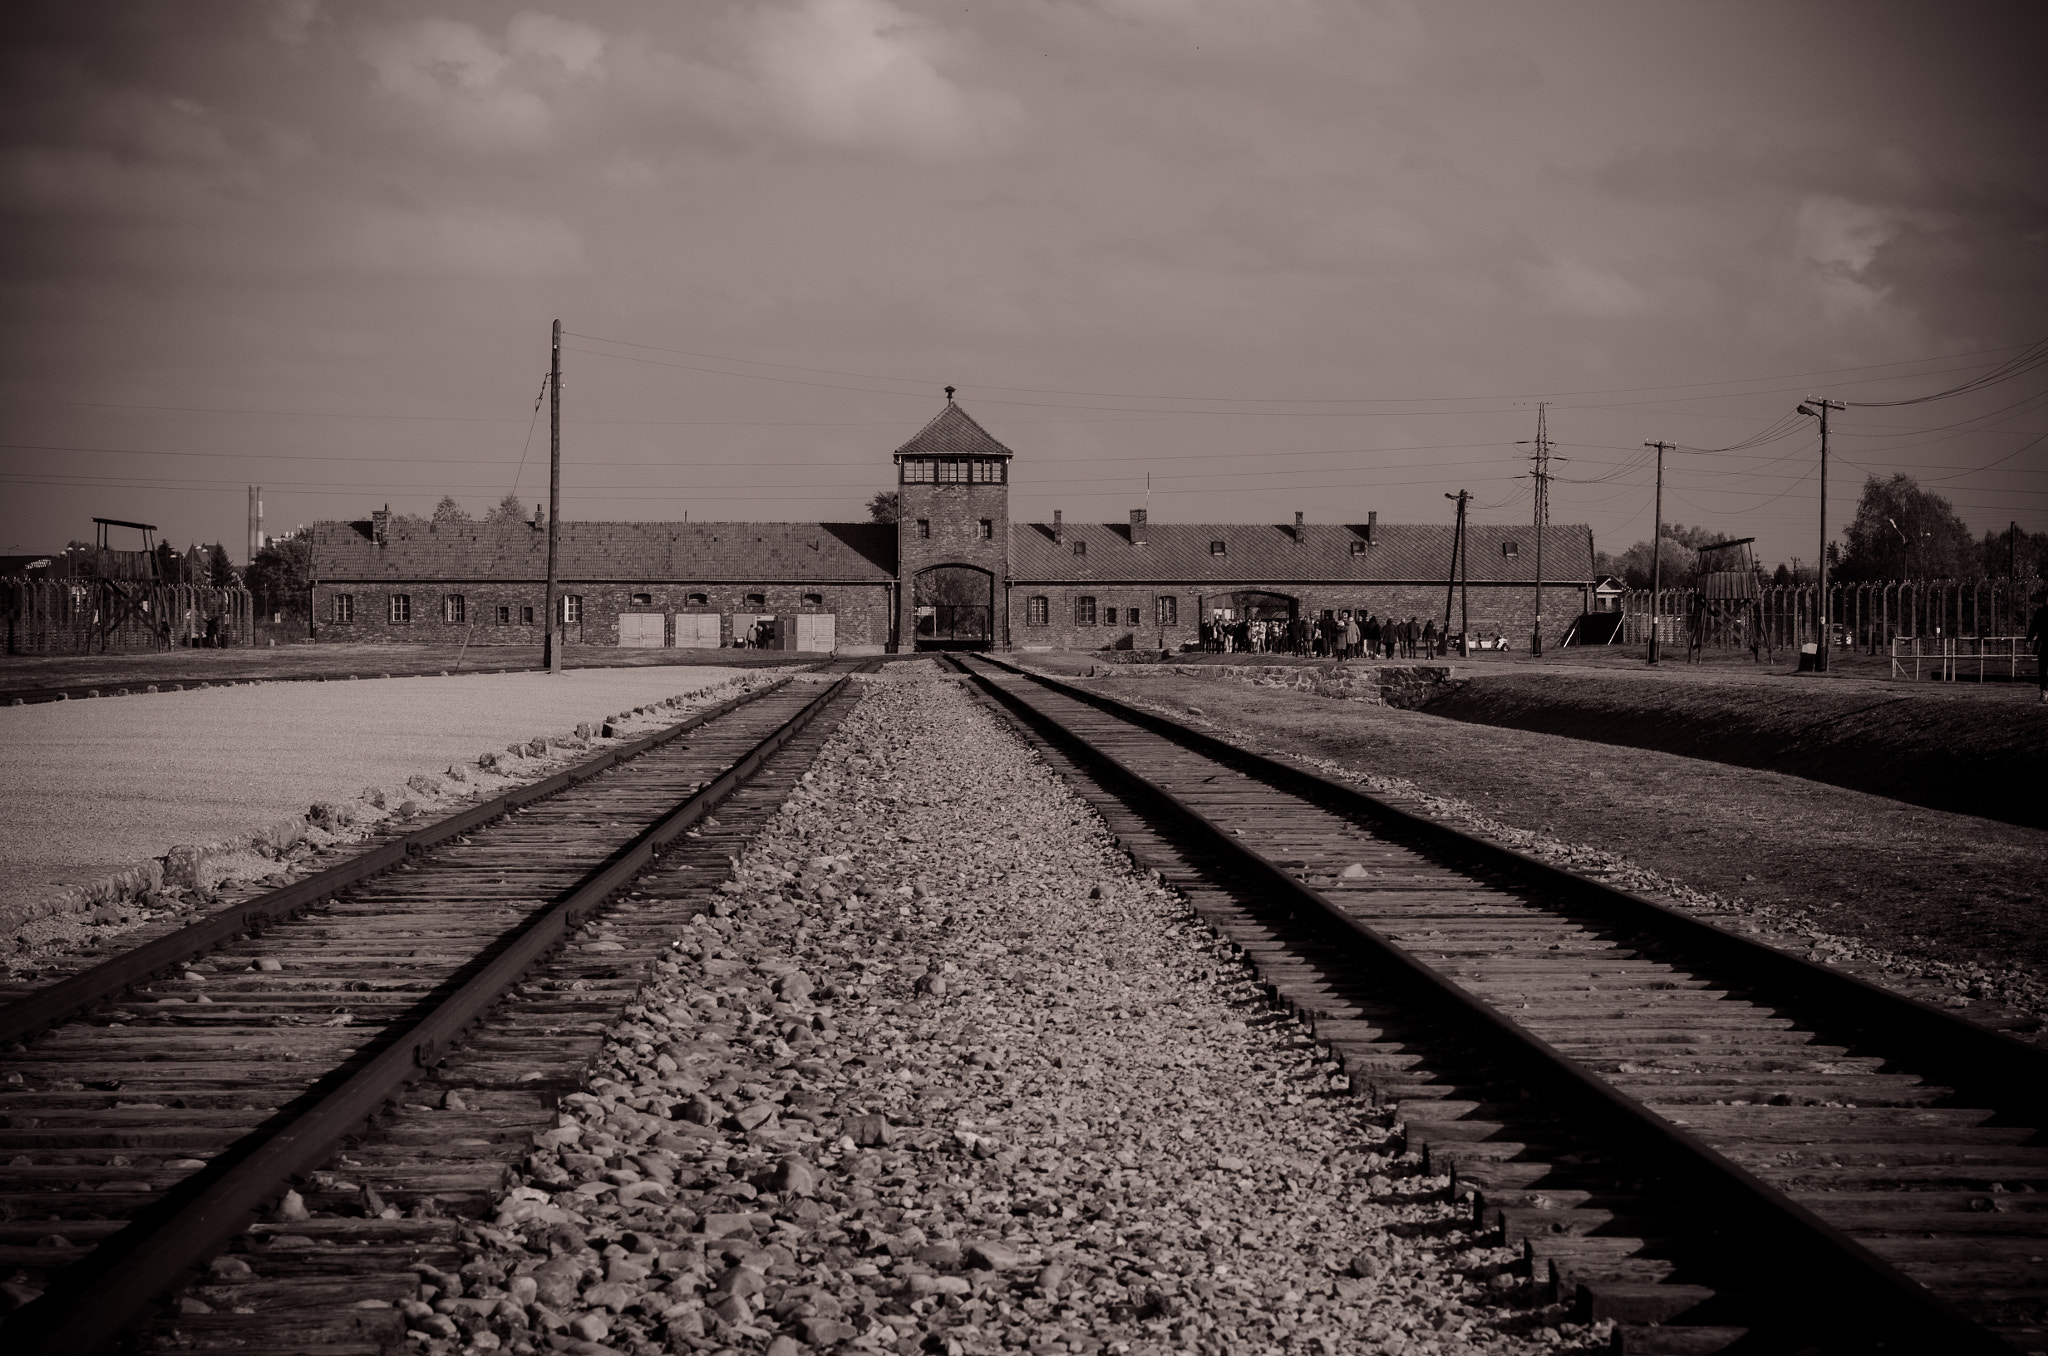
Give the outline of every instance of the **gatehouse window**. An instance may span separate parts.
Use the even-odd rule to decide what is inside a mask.
[[[583,599],[578,595],[562,595],[562,621],[566,624],[579,624],[583,618]]]
[[[1092,626],[1096,624],[1096,599],[1092,596],[1079,596],[1075,602],[1075,626]]]
[[[750,593],[745,596],[745,605],[758,611],[766,606],[765,594],[760,593]]]
[[[466,624],[466,600],[463,594],[451,594],[444,597],[444,621],[450,624]]]
[[[392,594],[389,598],[389,623],[394,624],[409,624],[411,619],[411,600],[409,594]]]
[[[341,593],[333,596],[332,620],[339,624],[353,623],[355,616],[355,599],[353,594]]]
[[[686,606],[708,606],[708,594],[701,592],[694,592],[686,595]]]
[[[1073,544],[1073,554],[1076,556],[1085,556],[1087,553],[1087,544],[1085,540],[1076,540]]]
[[[496,619],[498,625],[502,626],[511,624],[512,610],[509,605],[501,605],[496,608]]]
[[[535,608],[530,605],[523,605],[521,609],[521,620],[523,625],[532,626],[536,624],[536,617]]]
[[[969,479],[969,463],[960,459],[943,459],[938,464],[938,474],[937,478],[939,483],[967,483]]]
[[[653,601],[650,593],[644,592],[636,592],[631,595],[631,604],[635,606],[651,606]]]
[[[1177,626],[1177,596],[1169,595],[1157,596],[1157,621],[1160,626]]]
[[[1006,475],[1006,464],[998,459],[981,459],[973,463],[972,478],[977,483],[1003,483]]]
[[[931,460],[906,460],[903,469],[903,478],[905,482],[920,483],[928,483],[934,481],[935,465]]]
[[[1226,542],[1221,540],[1211,540],[1209,547],[1209,551],[1212,556],[1221,556],[1227,554],[1227,549]]]
[[[1044,596],[1033,596],[1027,599],[1026,621],[1027,626],[1042,627],[1049,624],[1049,599]]]
[[[803,606],[823,606],[825,602],[821,593],[803,593],[800,598]]]
[[[979,533],[982,540],[991,540],[993,533],[993,523],[991,519],[980,519],[979,524]]]
[[[923,539],[929,539],[931,535],[930,524],[930,519],[917,519],[918,536]]]

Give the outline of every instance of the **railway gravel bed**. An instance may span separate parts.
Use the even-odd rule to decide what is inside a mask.
[[[1185,903],[1131,863],[1093,811],[957,684],[902,665],[843,723],[780,813],[739,858],[717,908],[689,922],[609,1035],[581,1093],[568,1097],[486,1222],[461,1227],[465,1264],[436,1271],[407,1312],[422,1351],[875,1351],[1519,1353],[1601,1345],[1607,1332],[1516,1303],[1515,1254],[1479,1240],[1441,1178],[1428,1177],[1304,1027],[1284,1014]]]

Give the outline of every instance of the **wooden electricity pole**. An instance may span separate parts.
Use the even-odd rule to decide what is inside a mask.
[[[1674,445],[1667,442],[1657,441],[1643,444],[1656,449],[1656,485],[1653,515],[1652,597],[1651,602],[1648,665],[1655,666],[1659,660],[1658,632],[1661,589],[1661,499],[1664,454]]]
[[[562,673],[564,632],[559,594],[558,553],[560,510],[560,449],[561,327],[559,319],[553,321],[549,388],[551,429],[549,498],[547,532],[546,622],[544,663],[548,673]]]
[[[1456,522],[1445,610],[1444,630],[1447,637],[1453,602],[1459,595],[1461,582],[1469,583],[1465,567],[1466,531],[1466,508],[1470,492],[1462,490],[1454,494],[1446,493],[1444,497],[1457,500]],[[1460,656],[1469,656],[1469,593],[1467,588],[1464,605],[1460,611],[1461,627]]]
[[[1540,658],[1543,652],[1543,636],[1544,538],[1548,515],[1548,490],[1551,445],[1547,435],[1547,402],[1538,402],[1538,426],[1533,455],[1534,473],[1535,572],[1534,627],[1531,644],[1531,657]]]
[[[1829,602],[1827,591],[1827,461],[1829,445],[1829,415],[1832,410],[1846,410],[1846,405],[1842,402],[1809,396],[1798,408],[1798,413],[1819,417],[1821,442],[1819,477],[1820,517],[1820,552],[1816,562],[1817,578],[1816,605],[1817,639],[1814,668],[1816,672],[1827,672],[1830,645]]]

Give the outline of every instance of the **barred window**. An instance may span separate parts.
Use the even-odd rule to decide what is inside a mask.
[[[532,626],[536,624],[536,609],[530,605],[523,605],[521,609],[521,621],[523,625]]]
[[[823,606],[825,602],[821,593],[803,593],[800,598],[803,606]]]
[[[562,621],[566,624],[579,624],[583,618],[583,599],[578,595],[562,595]]]
[[[411,620],[411,599],[409,594],[391,594],[389,598],[389,623],[394,624],[409,624]]]
[[[750,593],[745,596],[745,606],[758,611],[766,606],[765,595],[760,593]]]
[[[922,539],[929,539],[931,535],[930,519],[922,519],[917,519],[918,536]]]
[[[908,459],[903,464],[903,481],[914,483],[931,483],[935,477],[935,463],[927,459]]]
[[[979,534],[982,540],[992,540],[993,532],[993,523],[991,519],[980,519],[979,524]]]
[[[631,594],[631,606],[651,606],[653,601],[651,593],[645,592],[636,592]]]
[[[1113,627],[1118,624],[1118,609],[1112,605],[1103,609],[1103,625]]]
[[[1044,596],[1033,596],[1027,599],[1026,626],[1042,627],[1049,624],[1049,599]]]
[[[708,606],[708,594],[701,592],[694,592],[686,595],[686,606]]]
[[[463,594],[449,594],[444,597],[444,621],[451,624],[466,624],[466,600]]]
[[[508,605],[499,605],[496,609],[496,620],[498,625],[502,626],[511,624],[512,616],[512,608]]]
[[[1092,596],[1081,596],[1076,598],[1074,608],[1074,618],[1076,626],[1091,626],[1096,624],[1096,599]]]
[[[1177,626],[1177,595],[1159,595],[1157,599],[1157,623],[1162,626]]]
[[[336,623],[343,624],[353,623],[355,619],[355,596],[349,593],[340,593],[333,596],[332,620]]]

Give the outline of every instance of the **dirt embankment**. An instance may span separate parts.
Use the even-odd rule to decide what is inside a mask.
[[[1651,750],[1797,776],[1927,807],[2048,829],[2048,707],[2034,704],[2031,688],[2009,700],[1951,700],[1916,691],[1831,690],[1809,682],[1680,685],[1578,675],[1514,674],[1474,678],[1425,706],[1429,714],[1474,723]]]

